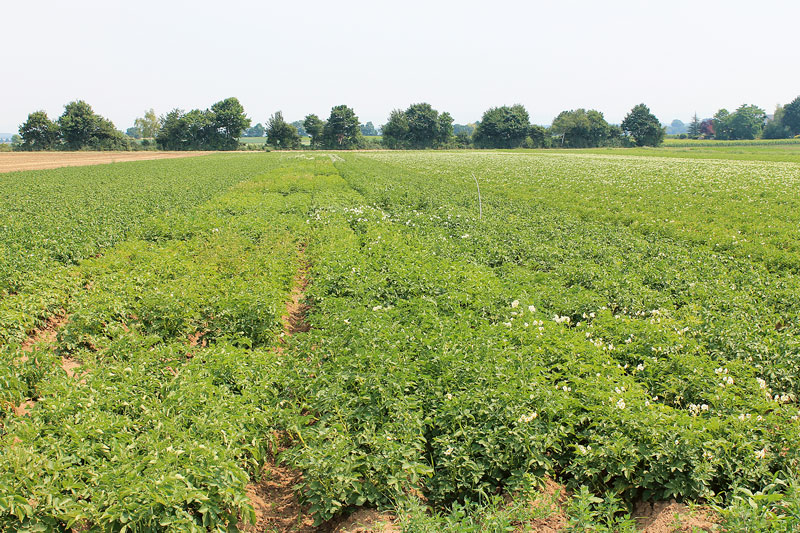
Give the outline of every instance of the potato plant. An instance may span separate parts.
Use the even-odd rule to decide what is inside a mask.
[[[797,525],[796,478],[800,438],[798,222],[800,170],[796,165],[753,161],[712,161],[562,154],[408,152],[335,155],[263,154],[213,157],[78,171],[66,184],[44,180],[36,195],[5,183],[4,202],[13,196],[29,211],[0,244],[8,250],[39,242],[28,259],[3,264],[7,288],[0,299],[0,487],[0,529],[42,531],[75,527],[101,531],[231,530],[254,517],[244,489],[276,451],[276,434],[289,443],[276,459],[304,473],[298,495],[319,523],[360,505],[408,511],[408,528],[458,527],[477,520],[509,525],[525,505],[502,508],[503,494],[529,494],[535,480],[549,475],[576,493],[568,507],[571,524],[630,530],[629,505],[638,500],[714,501],[731,525],[752,517],[790,529]],[[311,264],[305,294],[309,331],[285,337],[281,320],[301,259]],[[56,337],[23,354],[19,342],[50,313],[61,310],[70,317]],[[111,194],[76,200],[64,213],[35,210],[59,195],[68,206],[79,190],[81,171],[86,182],[124,192],[114,212]],[[79,375],[71,379],[60,367],[62,356],[80,362]],[[36,399],[28,416],[15,415],[10,406]],[[473,173],[481,185],[483,213],[479,216]],[[19,175],[32,182],[48,173]]]

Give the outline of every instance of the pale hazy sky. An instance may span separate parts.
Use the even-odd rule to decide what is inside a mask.
[[[609,122],[619,122],[632,106],[643,101],[665,123],[676,117],[687,122],[695,111],[704,118],[722,107],[731,109],[750,102],[772,112],[776,103],[787,103],[800,94],[800,0],[672,0],[655,2],[626,0],[470,1],[407,0],[403,2],[307,0],[302,2],[175,0],[29,0],[4,2],[0,12],[0,132],[15,132],[31,111],[43,109],[55,120],[69,100],[84,99],[123,131],[152,106],[160,116],[173,108],[205,108],[229,95],[238,97],[255,124],[279,109],[290,122],[313,112],[326,119],[331,106],[344,103],[354,108],[362,122],[384,123],[392,109],[423,101],[452,114],[457,124],[475,121],[489,106],[524,103],[534,123],[547,124],[562,110],[581,107],[601,110]]]

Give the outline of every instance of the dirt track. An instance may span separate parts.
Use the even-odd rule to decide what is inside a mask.
[[[191,157],[212,153],[202,151],[180,152],[168,152],[142,151],[140,152],[18,152],[0,153],[0,173],[18,171],[48,169],[72,166],[80,166],[104,164],[120,162],[146,160]]]

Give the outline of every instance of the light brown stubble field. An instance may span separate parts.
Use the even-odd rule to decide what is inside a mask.
[[[166,152],[142,151],[140,152],[16,152],[0,153],[0,173],[18,171],[48,169],[72,166],[82,166],[131,161],[190,157],[204,155],[211,153],[203,151],[179,152]]]

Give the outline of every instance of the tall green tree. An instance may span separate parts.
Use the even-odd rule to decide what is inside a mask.
[[[362,135],[367,136],[377,136],[378,132],[371,121],[370,121],[365,124],[360,125]]]
[[[134,139],[141,139],[143,138],[141,130],[138,127],[135,126],[128,128],[125,132],[126,135]]]
[[[784,106],[784,113],[782,121],[784,125],[790,129],[792,135],[800,135],[800,96]]]
[[[514,105],[491,108],[484,113],[480,122],[477,126],[473,136],[473,141],[476,146],[482,148],[518,148],[529,135],[530,121],[527,110],[520,104]]]
[[[695,113],[691,122],[688,127],[688,137],[692,139],[696,139],[700,136],[701,132],[700,125],[700,121],[696,113]]]
[[[447,145],[453,141],[454,137],[453,119],[449,112],[442,112],[437,119],[437,129],[434,144],[435,147],[442,147]]]
[[[423,103],[418,104],[412,104],[405,112],[408,122],[408,132],[406,140],[409,148],[415,149],[432,148],[437,137],[438,125],[438,112],[432,108],[431,104]]]
[[[65,147],[69,150],[91,149],[96,150],[130,150],[130,142],[122,133],[117,130],[111,121],[94,113],[90,105],[81,100],[67,103],[64,113],[58,118],[58,124]]]
[[[476,124],[465,124],[467,125],[459,124],[453,124],[454,134],[457,135],[464,133],[469,137],[472,136],[476,128]]]
[[[224,143],[222,136],[216,127],[214,114],[206,110],[193,109],[184,115],[183,120],[183,124],[188,134],[189,143],[189,149],[198,150],[219,150]]]
[[[649,107],[642,103],[634,106],[624,119],[621,125],[623,132],[631,137],[637,146],[657,146],[662,143],[665,135],[665,131],[660,122],[650,111]]]
[[[295,149],[300,147],[301,142],[297,129],[292,125],[285,121],[281,111],[277,111],[268,119],[266,131],[267,139],[266,143],[278,149]]]
[[[746,105],[742,104],[732,115],[729,122],[731,130],[731,138],[739,140],[750,140],[755,139],[761,136],[766,119],[766,114],[764,110],[754,105]]]
[[[340,105],[332,108],[330,115],[323,128],[322,138],[323,146],[328,149],[352,149],[357,148],[362,145],[363,139],[360,129],[360,123],[358,118],[353,109],[345,105]]]
[[[731,114],[725,109],[720,109],[714,116],[714,122],[715,138],[722,140],[748,140],[760,137],[766,121],[766,115],[763,109],[756,106],[744,104]]]
[[[405,111],[395,110],[390,114],[389,121],[382,128],[382,139],[385,146],[395,149],[421,149],[436,148],[447,144],[453,137],[452,118],[448,112],[440,113],[427,103],[411,104]]]
[[[538,125],[532,125],[529,131],[529,135],[526,139],[524,147],[529,148],[544,148],[550,146],[551,137],[547,129]]]
[[[261,123],[257,123],[256,125],[249,128],[243,133],[243,136],[248,137],[264,137],[266,131],[264,127]]]
[[[577,148],[598,147],[603,145],[608,141],[610,133],[610,127],[600,111],[593,110],[578,109],[571,111],[562,111],[554,120],[551,127],[551,132],[559,136],[561,145],[566,147]]]
[[[246,117],[242,106],[236,98],[228,98],[212,105],[210,109],[203,110],[195,109],[185,113],[179,109],[172,110],[160,119],[160,128],[156,136],[156,144],[164,150],[235,150],[238,145],[238,139],[250,124],[250,119]]]
[[[208,111],[195,109],[185,113],[179,109],[174,109],[161,119],[159,131],[156,138],[157,145],[163,150],[211,150],[218,149],[219,135],[215,126],[213,114]]]
[[[300,137],[309,137],[309,136],[306,131],[303,124],[303,121],[299,120],[295,121],[290,124],[295,127],[297,130]]]
[[[165,150],[188,150],[192,140],[189,135],[188,128],[184,119],[185,114],[183,110],[177,108],[172,110],[160,118],[160,127],[156,138],[156,142],[159,148]]]
[[[322,139],[325,123],[315,114],[309,114],[304,118],[303,125],[307,134],[311,137],[311,148],[318,148],[322,143]]]
[[[408,119],[404,111],[400,109],[396,109],[391,111],[388,121],[382,127],[382,142],[384,146],[390,149],[405,149],[409,132],[409,128]]]
[[[238,141],[245,129],[250,126],[251,121],[246,115],[243,106],[236,97],[230,97],[212,105],[210,110],[213,115],[212,119],[216,132],[214,145],[216,149],[225,150],[235,150],[238,145]]]
[[[98,125],[98,118],[89,104],[82,100],[78,100],[67,104],[63,113],[58,120],[58,124],[61,131],[65,146],[69,150],[79,150],[83,148],[89,147],[96,132]]]
[[[784,117],[785,113],[784,109],[781,105],[777,105],[772,120],[767,122],[762,133],[762,138],[767,139],[782,139],[789,138],[792,136],[790,128],[784,124]]]
[[[22,139],[21,149],[34,151],[43,150],[50,150],[56,147],[60,134],[58,125],[49,119],[45,111],[37,111],[28,115],[26,122],[19,126],[19,133]]]
[[[134,127],[140,131],[143,138],[153,139],[157,135],[160,125],[159,120],[153,108],[146,111],[143,117],[136,118],[134,122]]]
[[[683,134],[687,133],[687,127],[685,123],[678,119],[674,119],[666,129],[667,134]]]
[[[730,139],[730,128],[729,124],[730,118],[730,113],[727,109],[723,108],[718,110],[713,117],[713,126],[715,139],[722,140],[726,140]]]

